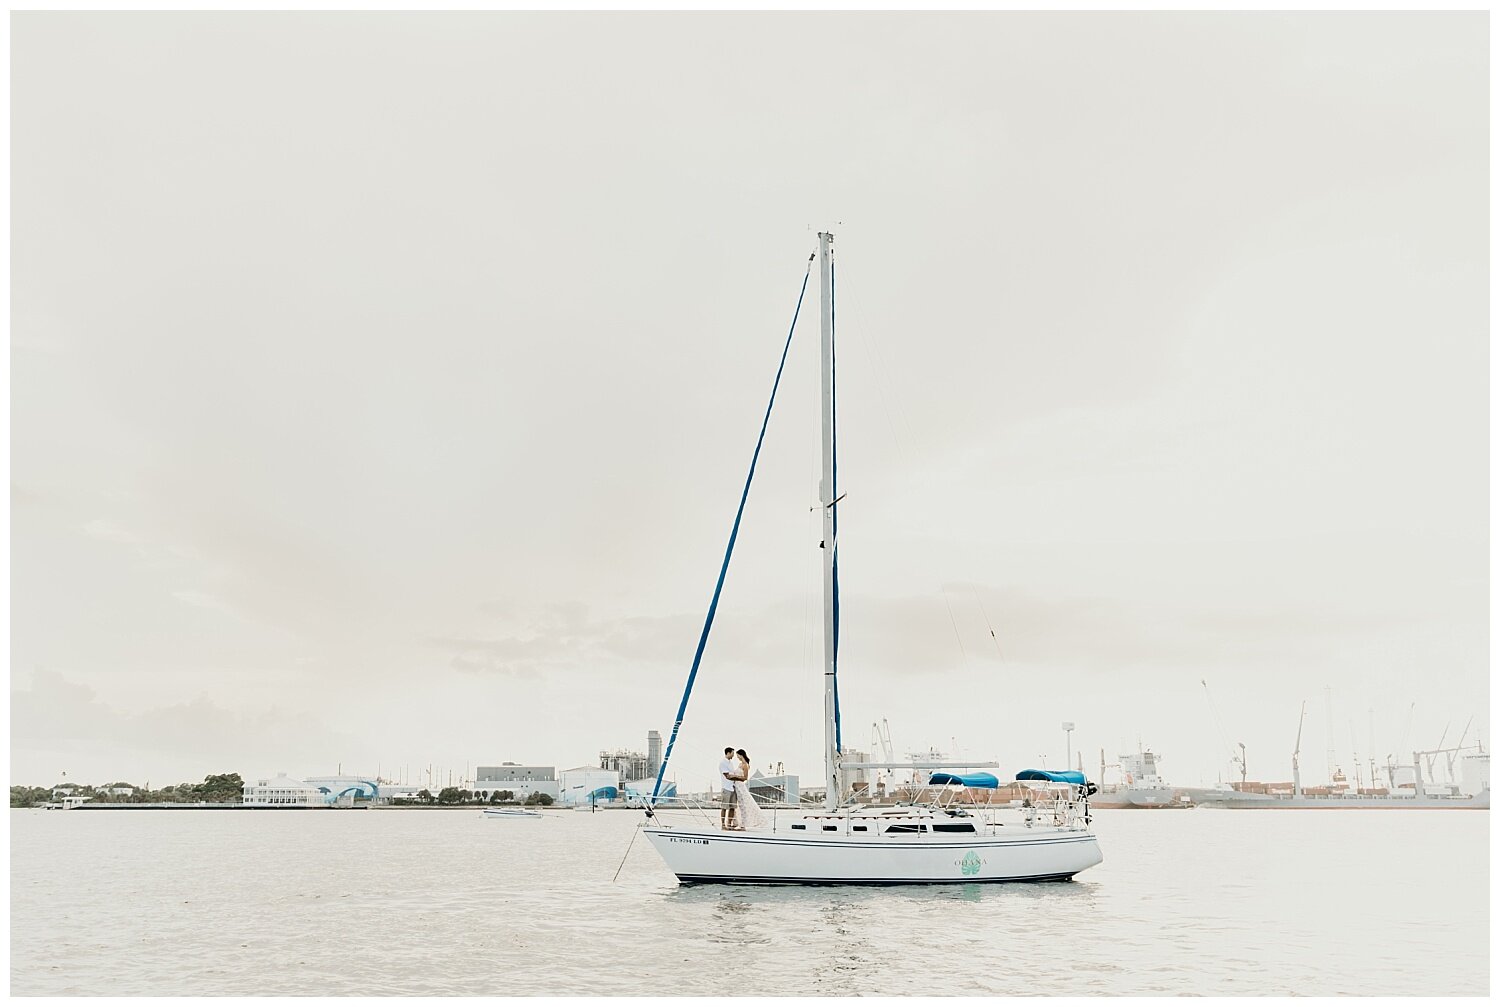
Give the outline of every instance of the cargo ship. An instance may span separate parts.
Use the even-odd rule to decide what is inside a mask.
[[[1489,806],[1489,755],[1480,741],[1465,747],[1468,726],[1455,746],[1437,749],[1412,753],[1412,763],[1400,766],[1388,761],[1385,768],[1388,786],[1377,786],[1376,770],[1372,761],[1368,788],[1357,783],[1351,790],[1342,770],[1334,766],[1328,786],[1303,787],[1301,779],[1299,757],[1306,706],[1304,702],[1291,763],[1293,781],[1281,783],[1254,783],[1244,780],[1244,760],[1240,757],[1242,779],[1240,784],[1191,792],[1188,796],[1198,806],[1232,809],[1361,809],[1488,810]],[[1429,777],[1434,775],[1435,758],[1445,756],[1448,782],[1440,786],[1423,778],[1423,763],[1425,758]],[[1462,774],[1455,774],[1455,760],[1461,758]]]
[[[1100,753],[1100,791],[1090,799],[1090,807],[1096,809],[1159,809],[1192,807],[1192,801],[1181,789],[1172,787],[1160,776],[1157,766],[1159,757],[1149,750],[1141,749],[1132,754],[1123,754],[1119,757],[1120,781],[1114,784],[1104,784],[1106,769],[1103,752]]]
[[[1403,769],[1413,770],[1411,782],[1384,787],[1349,787],[1343,772],[1336,772],[1332,782],[1327,787],[1302,787],[1296,773],[1292,782],[1276,783],[1242,782],[1228,787],[1191,790],[1184,795],[1196,806],[1231,809],[1359,809],[1486,810],[1490,807],[1489,774],[1489,754],[1481,749],[1463,758],[1464,784],[1430,785],[1423,781],[1420,756],[1433,753],[1415,753],[1412,766],[1391,767],[1390,776]]]

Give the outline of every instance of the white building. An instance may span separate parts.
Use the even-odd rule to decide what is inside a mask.
[[[398,800],[414,800],[425,787],[413,784],[400,784],[385,782],[379,782],[379,798],[383,803]]]
[[[376,778],[372,776],[346,775],[306,776],[302,782],[316,788],[323,794],[326,804],[352,805],[355,801],[371,802],[386,796],[384,786],[377,783]]]
[[[272,807],[321,807],[325,805],[325,794],[317,787],[303,781],[290,778],[283,773],[272,779],[260,779],[245,784],[243,790],[243,801],[245,805]]]
[[[583,766],[563,771],[560,775],[559,786],[561,803],[568,806],[580,806],[617,800],[621,794],[619,772],[613,769],[605,769],[594,766]]]
[[[756,774],[747,781],[747,785],[758,802],[773,803],[798,804],[801,796],[799,776],[788,774],[763,776]]]
[[[620,786],[622,793],[628,804],[642,807],[650,801],[656,782],[654,778],[623,781]],[[676,801],[678,797],[676,782],[663,780],[657,799],[659,803]]]
[[[496,792],[509,791],[515,800],[524,801],[537,793],[545,794],[557,802],[561,794],[555,766],[529,766],[503,762],[500,766],[480,766],[476,770],[472,791],[488,799]]]
[[[841,783],[847,795],[855,795],[866,796],[873,791],[878,781],[879,771],[862,768],[840,769]],[[852,763],[862,763],[872,761],[869,753],[847,747],[842,753],[842,761]],[[797,798],[793,796],[790,803],[797,803]],[[797,787],[793,784],[793,794]]]

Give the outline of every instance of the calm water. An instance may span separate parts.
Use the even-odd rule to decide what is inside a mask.
[[[184,812],[11,812],[12,994],[890,994],[1484,994],[1488,992],[1488,814],[1480,812],[1104,811],[1096,821],[1106,862],[1070,883],[889,889],[678,888],[644,839],[635,842],[617,882],[610,882],[641,816],[627,812],[559,812],[544,820],[486,819],[478,811]]]

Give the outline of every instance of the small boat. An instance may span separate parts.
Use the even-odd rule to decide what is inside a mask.
[[[542,813],[521,808],[487,808],[482,811],[483,816],[492,817],[527,818],[539,818],[543,817]]]

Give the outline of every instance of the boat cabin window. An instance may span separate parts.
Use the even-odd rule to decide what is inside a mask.
[[[834,825],[823,825],[823,831],[837,831],[838,827]]]
[[[939,833],[975,833],[976,829],[973,823],[941,823],[932,826],[932,831]]]
[[[803,824],[794,824],[790,827],[794,830],[805,830],[806,826]]]
[[[853,825],[853,831],[860,832],[868,832],[868,826],[862,825]]]
[[[925,826],[919,824],[893,823],[887,823],[884,829],[885,834],[904,834],[919,833],[924,830]]]

